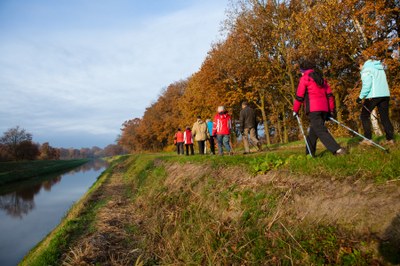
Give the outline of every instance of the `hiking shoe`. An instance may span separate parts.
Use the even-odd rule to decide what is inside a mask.
[[[395,141],[393,139],[391,140],[387,140],[383,143],[386,145],[390,146],[394,146],[395,145]]]
[[[342,148],[340,148],[340,149],[336,151],[335,155],[337,156],[341,156],[347,154],[347,153],[346,149]]]
[[[249,152],[243,152],[243,155],[245,155],[249,154]]]
[[[372,146],[373,145],[371,141],[365,139],[363,140],[359,143],[359,145],[366,146]]]

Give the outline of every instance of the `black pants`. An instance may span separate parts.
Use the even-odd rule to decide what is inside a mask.
[[[379,113],[381,122],[384,128],[387,140],[392,140],[393,138],[394,131],[393,127],[389,118],[389,105],[390,97],[379,97],[377,98],[366,99],[362,108],[361,115],[361,119],[364,130],[364,134],[366,138],[371,139],[372,135],[371,126],[370,116],[373,109],[377,106]]]
[[[212,154],[215,154],[215,140],[213,136],[209,136],[211,137],[208,139],[210,145],[210,149]]]
[[[312,154],[315,154],[317,142],[318,138],[319,138],[326,148],[333,153],[340,149],[340,145],[334,139],[325,126],[325,121],[328,117],[328,113],[324,112],[311,112],[307,115],[310,121],[310,125],[309,132],[307,137],[307,141],[310,147]]]
[[[189,148],[190,146],[191,155],[194,155],[194,151],[193,144],[185,144],[186,150],[186,155],[189,155]]]
[[[205,140],[201,141],[197,141],[198,143],[199,150],[199,154],[204,154],[205,146]]]
[[[177,145],[177,152],[178,156],[180,154],[184,154],[184,147],[183,149],[184,142],[178,142]]]

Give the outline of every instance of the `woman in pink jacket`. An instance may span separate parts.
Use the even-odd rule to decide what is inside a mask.
[[[335,113],[334,98],[331,89],[327,82],[319,72],[314,70],[315,66],[311,62],[305,61],[300,62],[300,69],[302,76],[300,79],[295,98],[293,108],[293,115],[297,116],[301,106],[303,103],[306,114],[310,121],[310,126],[307,141],[311,150],[312,155],[314,155],[316,150],[317,140],[319,138],[326,148],[334,154],[337,155],[341,155],[346,153],[345,149],[340,147],[339,145],[325,127],[325,121]]]

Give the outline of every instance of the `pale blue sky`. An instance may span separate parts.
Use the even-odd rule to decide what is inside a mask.
[[[198,70],[212,44],[221,38],[220,33],[221,24],[225,17],[228,0],[161,0],[157,1],[119,0],[24,0],[0,0],[0,133],[18,125],[33,134],[34,141],[42,143],[48,141],[54,147],[82,147],[103,146],[113,143],[120,131],[121,124],[126,120],[142,116],[145,109],[151,102],[156,100],[162,88],[175,81],[186,78]]]

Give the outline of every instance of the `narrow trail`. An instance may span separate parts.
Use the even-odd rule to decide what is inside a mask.
[[[100,207],[96,215],[96,220],[94,228],[88,228],[87,233],[83,235],[70,247],[70,251],[62,257],[62,265],[135,265],[137,262],[138,250],[135,246],[134,236],[130,230],[131,219],[130,200],[126,195],[127,184],[123,181],[123,171],[125,170],[120,168],[115,170],[105,183],[93,196],[90,200],[104,202],[104,205]]]

